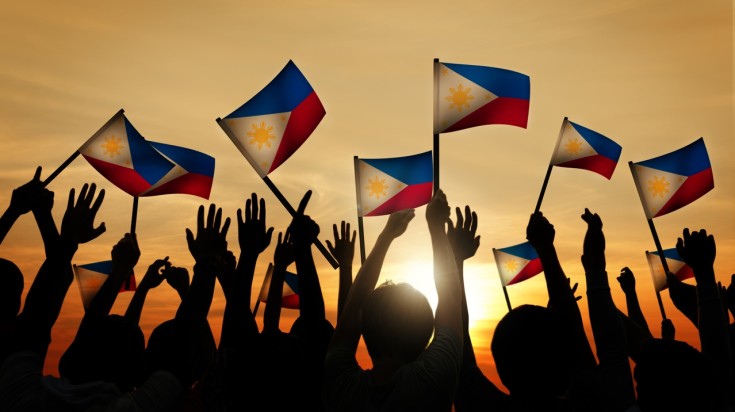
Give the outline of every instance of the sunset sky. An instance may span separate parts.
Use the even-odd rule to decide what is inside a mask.
[[[507,68],[530,75],[531,98],[528,128],[485,126],[441,135],[441,184],[452,206],[470,205],[479,215],[480,250],[466,265],[466,278],[473,340],[484,372],[499,384],[488,348],[494,327],[507,310],[491,250],[524,242],[526,222],[534,208],[563,117],[609,136],[623,147],[620,162],[610,181],[586,170],[554,168],[541,210],[556,227],[556,246],[567,275],[585,292],[584,275],[579,258],[586,224],[579,218],[586,206],[602,215],[607,243],[607,263],[615,302],[624,310],[624,298],[614,278],[627,265],[637,274],[638,293],[651,328],[659,335],[661,318],[644,252],[655,248],[627,163],[657,157],[704,137],[713,167],[715,189],[689,206],[654,220],[664,248],[673,247],[683,228],[706,228],[716,236],[718,253],[715,267],[718,279],[727,284],[735,268],[735,137],[733,133],[733,2],[718,0],[695,4],[687,0],[543,1],[291,1],[285,2],[195,1],[62,2],[30,1],[4,3],[0,19],[0,207],[7,207],[12,189],[30,180],[37,165],[43,166],[43,177],[51,173],[120,108],[146,139],[197,149],[217,158],[211,199],[232,218],[252,191],[267,199],[268,224],[283,232],[290,221],[288,214],[216,123],[259,91],[292,59],[305,74],[328,113],[307,142],[270,177],[294,206],[308,188],[315,191],[306,211],[321,225],[321,241],[332,238],[331,224],[346,220],[357,227],[353,156],[370,158],[404,156],[432,149],[433,60]],[[183,230],[195,226],[197,207],[208,201],[184,194],[140,199],[137,232],[142,255],[136,270],[139,280],[150,263],[167,255],[176,266],[193,267]],[[81,157],[48,186],[56,193],[55,218],[60,222],[69,189],[93,181],[108,191],[97,220],[106,222],[107,232],[92,243],[81,246],[73,262],[81,264],[109,259],[109,250],[130,227],[132,198],[105,180]],[[397,240],[388,255],[381,280],[409,281],[434,300],[430,243],[422,207],[405,235]],[[0,255],[17,263],[25,275],[27,291],[44,257],[32,215],[22,217],[0,247]],[[73,337],[83,312],[78,287],[72,284],[54,332],[45,372],[56,374],[57,359]],[[165,284],[150,293],[140,323],[147,336],[155,325],[173,316],[179,302],[176,293]],[[545,285],[541,276],[507,289],[513,304],[547,304]],[[314,251],[330,321],[336,323],[337,273]],[[695,329],[676,311],[665,291],[661,297],[681,339],[699,347]],[[365,218],[365,241],[369,251],[387,218]],[[218,287],[209,319],[218,340],[224,297]],[[276,241],[259,259],[253,288],[255,300]],[[123,313],[132,294],[121,294],[112,312]],[[287,331],[298,313],[284,309],[281,327]],[[239,253],[234,226],[228,236],[230,248]],[[361,348],[360,363],[370,366],[366,354]],[[579,303],[586,319],[586,296]]]

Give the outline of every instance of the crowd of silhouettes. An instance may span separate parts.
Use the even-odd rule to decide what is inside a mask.
[[[71,190],[59,230],[51,214],[55,195],[43,186],[40,167],[31,181],[13,191],[9,206],[0,219],[0,243],[20,216],[32,211],[42,237],[46,257],[21,305],[25,277],[13,262],[0,258],[0,411],[243,411],[247,410],[300,411],[576,411],[726,411],[733,410],[733,362],[735,325],[729,323],[728,310],[735,315],[735,274],[727,288],[716,282],[713,265],[717,249],[712,234],[685,229],[677,244],[678,253],[694,271],[696,286],[686,284],[669,274],[668,284],[673,304],[698,328],[702,351],[676,339],[672,321],[662,321],[660,338],[655,338],[638,302],[634,274],[625,266],[617,279],[625,296],[626,313],[615,307],[608,278],[602,219],[585,208],[582,218],[587,225],[581,256],[586,282],[586,299],[595,351],[589,343],[575,290],[563,270],[554,245],[555,227],[539,212],[531,215],[525,234],[542,262],[548,294],[548,306],[522,305],[510,310],[496,325],[490,348],[504,392],[482,373],[478,365],[469,331],[469,314],[465,290],[464,261],[474,256],[480,244],[477,214],[468,207],[455,209],[454,221],[446,195],[439,189],[426,207],[426,220],[433,250],[433,273],[438,299],[435,312],[424,295],[407,283],[378,282],[384,261],[393,242],[403,234],[415,215],[414,209],[392,213],[353,281],[355,233],[346,222],[333,226],[334,241],[326,244],[340,267],[336,325],[327,320],[324,298],[311,249],[321,229],[305,212],[311,193],[307,191],[285,233],[276,234],[273,269],[261,331],[251,309],[252,284],[259,255],[273,243],[273,228],[267,226],[265,200],[252,193],[236,216],[239,257],[229,251],[226,237],[232,221],[215,205],[199,206],[196,230],[185,229],[188,247],[195,262],[192,275],[165,257],[152,263],[141,280],[124,315],[110,314],[119,290],[138,262],[140,254],[135,234],[125,234],[111,250],[112,271],[80,317],[79,330],[59,361],[59,377],[42,375],[53,328],[73,279],[71,262],[80,244],[91,242],[105,231],[104,223],[95,224],[105,193],[93,184]],[[157,326],[146,340],[139,325],[148,292],[165,281],[176,290],[181,301],[174,317]],[[280,330],[281,301],[286,271],[294,263],[299,281],[299,315],[288,332]],[[226,301],[218,344],[207,318],[218,281]],[[359,338],[363,337],[373,368],[365,371],[356,360]]]

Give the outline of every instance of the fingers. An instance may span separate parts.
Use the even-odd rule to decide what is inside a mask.
[[[190,249],[193,247],[194,243],[194,238],[193,234],[191,230],[187,228],[188,229],[185,229],[186,234],[186,238],[188,245]]]
[[[297,211],[297,215],[304,215],[305,210],[308,203],[312,194],[312,190],[308,190],[300,202]]]
[[[334,255],[336,252],[335,248],[329,240],[326,240],[327,247],[330,253],[331,253]],[[279,237],[280,239],[280,235],[279,233]]]
[[[478,224],[478,219],[477,215],[474,211],[472,212],[471,213],[471,218],[472,216],[470,227],[470,231],[473,235],[476,233]]]
[[[255,220],[258,219],[259,213],[258,203],[258,199],[255,193],[251,193],[251,201],[252,207],[250,217],[251,220]]]
[[[203,227],[209,228],[213,227],[214,222],[214,218],[216,213],[214,204],[210,204],[207,215],[206,226]]]
[[[222,210],[221,208],[217,208],[215,214],[213,225],[208,226],[217,230],[221,227],[222,219]]]
[[[352,236],[350,242],[353,247],[354,247],[355,242],[356,238],[356,231],[352,231]],[[349,229],[349,224],[348,226],[348,231]],[[735,275],[732,276],[735,278]]]
[[[226,237],[231,221],[229,217],[227,218],[226,218],[223,226],[221,232],[220,232],[222,237]],[[221,213],[221,208],[220,211]]]
[[[259,220],[263,222],[267,221],[266,220],[266,209],[265,202],[264,198],[260,198],[259,202],[260,208]],[[256,198],[257,198],[255,194],[252,195]]]
[[[69,210],[73,208],[74,206],[75,194],[75,190],[76,189],[72,188],[69,193],[68,201],[67,206],[67,210]]]
[[[204,207],[205,206],[201,205],[198,209],[197,216],[197,227],[198,231],[202,230],[204,227]]]
[[[242,216],[242,209],[238,209],[236,213],[237,216],[238,226],[242,226],[244,223]],[[246,214],[247,212],[247,205],[246,207]]]
[[[335,241],[336,242],[340,240],[340,237],[337,229],[337,225],[335,224],[333,224],[333,233]],[[342,231],[344,237],[344,220],[342,223]]]
[[[88,183],[85,183],[82,188],[79,194],[78,201],[76,202],[76,206],[80,206],[83,203],[90,185],[86,184]]]
[[[42,169],[41,165],[40,167],[39,165],[35,171],[34,176],[32,180],[35,182],[40,182],[40,178]]]
[[[102,189],[99,194],[97,198],[91,208],[91,213],[96,214],[99,209],[100,208],[105,196],[105,191],[106,190]]]
[[[104,222],[102,222],[98,227],[93,229],[92,232],[90,241],[91,240],[95,239],[98,237],[106,231],[106,227]]]
[[[456,227],[458,228],[462,228],[464,225],[464,221],[463,216],[461,212],[459,207],[457,207],[455,208],[456,220],[457,220]]]

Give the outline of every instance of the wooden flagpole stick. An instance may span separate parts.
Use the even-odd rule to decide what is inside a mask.
[[[131,226],[130,233],[135,235],[136,231],[137,216],[138,208],[138,202],[139,198],[135,195],[133,198],[133,206],[132,211]]]
[[[260,303],[260,299],[259,298],[255,300],[257,301],[256,302],[253,311],[252,315],[254,319],[257,314],[259,307]]]
[[[365,262],[366,256],[364,234],[364,227],[362,213],[361,192],[360,188],[359,169],[359,160],[358,156],[353,156],[355,176],[356,199],[357,203],[358,227],[358,232],[360,251],[361,264]]]
[[[660,293],[657,289],[656,291],[656,295],[659,307],[663,320],[666,320],[667,318],[664,308],[661,296],[660,297]]]
[[[273,193],[292,216],[296,216],[296,210],[292,207],[288,201],[280,191],[267,176],[263,176],[262,179]],[[314,240],[314,244],[318,250],[319,250],[334,269],[336,269],[339,267],[338,263],[331,254],[324,246],[318,238]]]
[[[80,151],[76,151],[65,161],[52,173],[43,181],[43,187],[45,187],[53,180],[67,167],[80,155]]]
[[[362,216],[358,216],[358,233],[360,245],[360,250],[361,264],[365,262],[366,256],[365,244],[364,235],[363,218]]]
[[[502,287],[509,312],[513,309],[512,308],[509,298],[509,295],[508,295],[506,286],[502,286]],[[502,284],[502,279],[501,282]]]
[[[438,130],[437,123],[438,125],[439,105],[438,97],[439,77],[439,59],[435,57],[434,62],[434,117],[433,121],[434,125],[433,144],[433,192],[436,193],[440,187],[440,169],[439,165],[440,161],[440,134],[436,132]]]
[[[550,177],[553,168],[554,162],[555,157],[558,150],[565,127],[568,121],[568,117],[564,117],[559,133],[555,147],[550,160],[546,175],[543,182],[541,190],[534,212],[535,213],[539,212],[541,205]]]
[[[512,308],[503,277],[502,273],[501,272],[500,266],[498,263],[498,253],[497,249],[493,248],[492,247],[493,254],[498,270],[499,277],[505,298],[508,309],[508,311],[512,311]]]

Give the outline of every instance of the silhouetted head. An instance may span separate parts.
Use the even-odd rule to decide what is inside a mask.
[[[422,352],[428,344],[434,329],[434,318],[432,310],[425,296],[410,285],[405,283],[393,284],[388,281],[377,288],[370,294],[362,307],[361,324],[361,329],[369,354],[373,360],[385,356],[391,356],[409,362],[415,360]]]
[[[2,286],[0,286],[0,322],[5,322],[12,321],[17,315],[20,309],[21,303],[21,298],[24,287],[24,279],[22,274],[18,267],[12,262],[8,260],[0,258],[0,279],[2,279]]]
[[[138,326],[118,315],[110,315],[98,320],[94,320],[83,325],[78,332],[74,340],[60,360],[59,367],[60,375],[76,385],[94,381],[105,381],[115,383],[123,393],[129,391],[141,383],[145,376],[145,370],[143,360],[145,345],[145,340],[142,332]]]
[[[513,309],[501,319],[496,328],[491,345],[491,349],[500,379],[514,397],[552,398],[562,395],[567,391],[571,383],[572,356],[573,344],[568,334],[564,332],[554,311],[543,307],[531,305],[524,305]]]
[[[672,340],[651,339],[643,345],[634,373],[637,385],[638,399],[638,404],[643,411],[654,411],[658,410],[673,411],[706,411],[715,410],[714,402],[717,398],[717,383],[711,366],[705,356],[694,348],[684,342]]]

